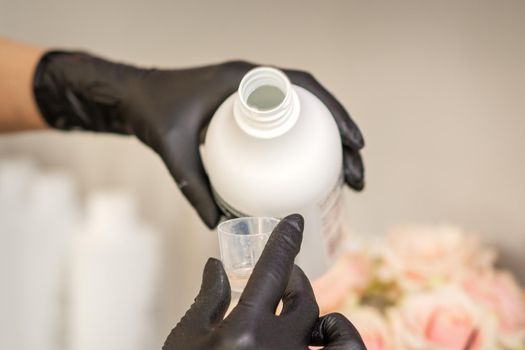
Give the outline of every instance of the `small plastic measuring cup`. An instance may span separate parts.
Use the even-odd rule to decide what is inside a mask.
[[[218,234],[221,258],[224,267],[229,279],[232,292],[242,292],[247,282],[256,263],[260,256],[271,233],[280,220],[270,217],[242,217],[220,223],[218,227]]]

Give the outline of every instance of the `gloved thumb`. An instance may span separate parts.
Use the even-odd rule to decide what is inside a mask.
[[[357,330],[347,318],[341,314],[337,313],[332,313],[321,317],[318,320],[312,331],[311,345],[324,346],[324,350],[367,350]]]
[[[192,305],[185,315],[173,330],[166,341],[165,348],[170,348],[168,344],[177,342],[178,337],[182,337],[186,338],[208,333],[214,326],[222,320],[229,306],[231,297],[231,292],[228,279],[221,262],[213,258],[209,258],[205,266],[200,291]]]

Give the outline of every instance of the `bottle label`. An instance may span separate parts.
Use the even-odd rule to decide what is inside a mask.
[[[338,179],[333,187],[330,191],[322,200],[317,203],[318,212],[320,216],[321,231],[324,242],[326,255],[330,261],[334,261],[338,257],[343,245],[344,236],[342,192],[343,184],[343,174],[341,173]],[[251,216],[231,206],[212,188],[212,193],[217,204],[223,213],[226,219]]]
[[[341,173],[337,182],[325,198],[318,203],[321,216],[321,230],[323,234],[327,256],[330,260],[334,260],[338,257],[344,237],[343,226],[342,194],[343,182],[343,174]]]

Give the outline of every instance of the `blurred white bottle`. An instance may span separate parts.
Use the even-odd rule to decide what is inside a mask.
[[[69,341],[69,350],[112,350],[117,349],[136,350],[149,348],[155,336],[155,324],[154,319],[157,279],[159,267],[160,251],[159,236],[137,218],[136,205],[134,200],[128,193],[111,193],[94,194],[88,201],[86,222],[72,248],[72,260],[69,317],[70,324]]]
[[[24,275],[26,271],[24,259],[20,253],[24,248],[27,235],[29,221],[27,215],[29,208],[29,186],[35,175],[35,168],[32,162],[22,159],[2,159],[0,163],[0,276],[2,283],[0,290],[0,349],[29,349],[20,342],[25,340],[27,330],[24,324],[23,316],[20,312],[25,302],[19,293],[23,285]]]
[[[75,231],[79,223],[80,213],[73,180],[67,174],[55,172],[56,173],[42,173],[32,182],[30,197],[30,209],[28,217],[30,228],[24,249],[19,253],[23,256],[27,269],[24,274],[24,284],[20,292],[24,297],[24,303],[22,313],[26,330],[26,349],[47,349],[52,350],[64,348],[64,310],[66,282],[67,253]]]
[[[204,144],[201,148],[201,155],[217,201],[224,211],[233,216],[269,216],[280,217],[299,211],[305,218],[305,229],[301,252],[296,261],[312,279],[317,277],[328,269],[338,256],[344,236],[341,209],[342,167],[342,144],[336,123],[326,106],[314,95],[301,87],[292,85],[284,73],[274,68],[260,67],[249,71],[241,81],[238,91],[225,100],[215,113],[208,127]]]
[[[5,333],[0,338],[1,349],[15,348],[22,350],[31,350],[36,349],[53,350],[62,348],[64,275],[66,250],[78,218],[78,209],[73,181],[67,175],[60,173],[39,173],[30,162],[22,160],[14,162],[4,162],[0,168],[0,212],[2,216],[2,228],[10,228],[0,233],[1,266],[9,268],[1,271],[3,284],[0,302],[8,304],[2,308],[2,318],[7,318],[9,322],[0,328]]]

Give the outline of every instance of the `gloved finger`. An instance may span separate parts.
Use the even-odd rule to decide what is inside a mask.
[[[179,144],[178,140],[184,140],[180,135],[166,135],[167,140],[163,141],[158,151],[181,191],[198,213],[205,224],[210,228],[214,228],[218,224],[220,217],[220,210],[215,201],[211,192],[210,184],[203,167],[198,149],[198,134],[195,138],[195,142],[193,147],[188,147],[187,144]],[[181,150],[186,150],[186,152],[181,152]]]
[[[356,150],[346,147],[344,147],[343,158],[343,168],[345,180],[348,185],[355,190],[360,191],[364,188],[364,166],[362,158],[360,152]]]
[[[293,214],[283,218],[273,231],[267,243],[239,300],[239,305],[241,306],[264,311],[274,313],[288,283],[289,277],[294,264],[294,260],[300,249],[304,224],[303,216],[297,214]]]
[[[283,308],[279,317],[284,318],[285,324],[292,324],[295,329],[307,329],[309,333],[319,316],[319,308],[314,295],[312,287],[307,277],[299,266],[294,265],[285,291],[282,297],[283,304]]]
[[[229,282],[221,262],[213,258],[209,258],[205,266],[203,274],[201,288],[193,304],[179,323],[172,331],[166,342],[165,347],[169,348],[168,345],[171,341],[175,344],[179,337],[197,336],[206,333],[218,323],[222,321],[230,303],[231,293]]]
[[[311,345],[318,346],[324,346],[324,350],[367,350],[357,330],[349,320],[341,314],[337,313],[332,313],[321,317],[318,320],[312,331]]]
[[[339,101],[322,85],[309,73],[303,71],[291,70],[284,70],[292,83],[308,90],[318,97],[327,107],[331,113],[338,126],[342,139],[344,145],[353,149],[358,150],[364,147],[364,139],[356,123],[351,118],[349,114]]]

